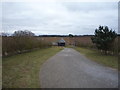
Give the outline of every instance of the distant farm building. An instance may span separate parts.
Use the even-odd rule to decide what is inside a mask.
[[[52,42],[52,45],[55,46],[65,46],[66,43],[64,39],[62,37],[62,39],[55,41],[57,42]]]
[[[62,39],[58,41],[58,46],[65,46],[65,41],[62,37]]]

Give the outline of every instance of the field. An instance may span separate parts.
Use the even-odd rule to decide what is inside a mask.
[[[91,38],[92,36],[87,35],[89,36],[85,36],[71,37],[73,38],[69,37],[37,37],[39,40],[43,40],[42,39],[47,42],[54,42],[61,39],[62,38],[66,41],[66,45],[69,46],[67,45],[72,45],[76,44],[76,46],[81,47],[87,47],[92,48],[96,48],[94,44],[92,42]],[[112,42],[113,45],[111,49],[109,50],[115,54],[118,52],[120,53],[120,46],[118,40],[119,42],[120,36],[117,36],[117,37],[113,43]]]
[[[2,66],[3,70],[3,80],[2,85],[3,83],[3,88],[38,88],[40,87],[39,80],[39,74],[40,68],[43,63],[46,60],[55,54],[59,51],[63,49],[64,48],[58,47],[51,47],[53,48],[40,49],[36,51],[34,51],[27,53],[20,54],[5,58],[3,58],[3,68]]]
[[[86,56],[88,59],[89,57],[89,59],[104,65],[107,66],[117,69],[118,69],[118,57],[116,56],[109,55],[105,55],[101,53],[97,50],[90,49],[78,47],[75,48],[75,49]]]

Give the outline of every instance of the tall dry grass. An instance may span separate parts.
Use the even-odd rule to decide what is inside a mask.
[[[76,40],[76,46],[80,47],[84,47],[97,49],[97,46],[96,48],[95,44],[92,43],[91,37],[82,37],[84,38],[80,38]],[[108,51],[109,54],[115,55],[120,54],[120,41],[119,43],[120,39],[120,36],[117,36],[113,42],[109,44],[111,45],[109,45],[110,49]]]
[[[37,48],[44,48],[52,46],[51,45],[51,44],[41,40],[39,40],[34,36],[23,36],[19,37],[13,36],[3,36],[2,39],[2,55],[4,56],[13,55],[17,53],[21,53],[25,52],[30,51]]]

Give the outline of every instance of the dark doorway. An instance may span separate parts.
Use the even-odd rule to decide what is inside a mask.
[[[58,43],[58,46],[65,46],[65,43]]]

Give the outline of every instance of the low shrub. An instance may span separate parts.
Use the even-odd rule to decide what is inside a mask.
[[[11,55],[18,53],[21,53],[31,51],[32,49],[39,48],[44,48],[49,47],[52,45],[49,43],[45,42],[41,40],[38,40],[32,32],[28,31],[18,31],[17,33],[17,31],[11,36],[2,36],[2,56],[6,56]]]

